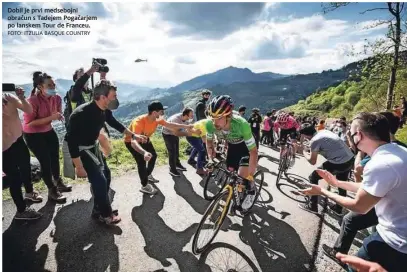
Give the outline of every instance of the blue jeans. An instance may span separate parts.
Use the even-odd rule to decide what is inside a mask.
[[[195,157],[198,153],[197,165],[197,169],[202,169],[204,166],[205,157],[206,153],[203,143],[203,142],[201,138],[193,137],[186,137],[187,141],[190,143],[193,148],[191,152],[189,160],[194,160]]]
[[[357,256],[365,260],[378,263],[389,272],[397,272],[406,271],[407,263],[407,254],[398,251],[386,244],[378,232],[376,232],[365,238],[363,242],[363,246],[358,250]],[[356,271],[350,268],[349,269],[350,272]]]

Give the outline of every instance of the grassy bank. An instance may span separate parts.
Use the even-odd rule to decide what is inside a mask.
[[[113,147],[113,151],[111,155],[107,160],[109,167],[112,172],[112,177],[114,178],[118,176],[123,175],[132,170],[137,170],[137,166],[135,161],[130,153],[127,149],[122,139],[113,139],[112,142]],[[157,160],[156,165],[164,165],[168,164],[168,153],[162,136],[154,135],[151,139],[156,151],[158,156]],[[184,137],[180,139],[180,159],[182,160],[187,159],[187,155],[184,154],[188,144]],[[44,182],[41,180],[34,183],[34,187],[36,191],[42,192],[46,192],[47,188]],[[75,184],[88,183],[87,179],[79,179],[73,180],[66,178],[63,179],[71,184]],[[2,195],[4,201],[11,198],[8,188],[3,190]],[[62,150],[60,153],[60,161],[61,173],[63,176],[63,167]]]

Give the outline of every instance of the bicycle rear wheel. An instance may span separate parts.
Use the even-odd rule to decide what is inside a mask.
[[[204,191],[203,193],[206,200],[212,200],[223,190],[226,185],[228,176],[225,172],[220,169],[220,168],[224,167],[224,163],[222,162],[215,166],[214,171],[206,176],[205,178]]]
[[[228,213],[232,198],[232,188],[233,187],[229,186],[215,198],[205,212],[194,235],[192,246],[192,252],[196,255],[201,253],[206,250],[215,238],[225,219]],[[199,243],[200,238],[206,238],[203,243]],[[209,225],[213,222],[213,226]]]
[[[256,202],[261,193],[262,188],[264,180],[264,175],[263,171],[258,171],[254,174],[253,179],[254,181],[252,182],[255,182],[256,190],[256,195],[254,200],[250,207],[246,210],[244,210],[243,209],[242,214],[245,215],[250,212],[250,211]]]

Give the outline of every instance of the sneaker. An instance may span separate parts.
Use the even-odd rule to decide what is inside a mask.
[[[338,252],[337,250],[325,244],[323,244],[322,247],[323,253],[328,257],[344,268],[346,271],[347,265],[339,261],[336,257],[336,255]]]
[[[91,215],[91,216],[95,218],[99,218],[100,216],[100,211],[96,210],[97,209],[93,209]],[[113,209],[112,211],[113,215],[118,216],[118,211],[117,209]]]
[[[62,203],[66,201],[66,196],[63,196],[59,191],[57,188],[58,187],[54,187],[48,190],[48,199],[51,200],[56,201],[58,203]]]
[[[107,217],[105,217],[99,216],[99,221],[103,222],[104,223],[107,225],[114,225],[118,224],[121,220],[122,219],[118,216],[113,214],[111,216]]]
[[[208,173],[208,171],[202,168],[199,168],[196,172],[196,174],[201,175],[207,175]]]
[[[35,203],[39,203],[43,201],[43,197],[41,195],[40,196],[38,192],[34,191],[30,193],[25,193],[24,199],[27,200],[31,201]]]
[[[58,191],[63,192],[71,192],[72,190],[72,185],[66,184],[65,185],[62,178],[60,178],[54,181],[57,187]]]
[[[247,190],[246,192],[246,196],[241,206],[243,210],[248,210],[252,205],[255,200],[256,194],[256,189],[254,188],[250,190]]]
[[[150,174],[148,177],[148,181],[155,183],[158,183],[160,181],[156,179]]]
[[[189,160],[186,162],[192,166],[194,166],[198,163],[194,160]]]
[[[22,212],[17,212],[14,218],[14,219],[19,220],[34,220],[39,219],[42,215],[42,214],[38,212],[31,208],[28,208],[28,207]]]
[[[176,169],[182,171],[187,171],[187,167],[186,169],[182,164],[178,164],[177,166],[176,164]]]
[[[151,184],[147,184],[147,185],[141,188],[140,191],[141,192],[154,195],[155,193],[156,195],[157,191]]]
[[[182,175],[176,170],[170,170],[169,174],[170,172],[170,176],[171,175],[175,177],[178,177]]]
[[[304,210],[318,215],[318,207],[316,205],[314,206],[309,203],[305,203],[307,204],[298,204],[299,208],[303,209]]]

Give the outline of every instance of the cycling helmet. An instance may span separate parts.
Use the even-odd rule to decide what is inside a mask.
[[[258,108],[254,108],[253,107],[252,112],[259,112],[261,110]]]
[[[216,96],[212,99],[208,105],[208,115],[213,118],[220,118],[224,116],[230,115],[232,113],[234,106],[234,104],[230,96],[226,95],[219,95],[221,96]]]
[[[304,123],[303,125],[302,123],[300,130],[299,129],[300,134],[303,134],[308,136],[312,136],[316,133],[316,129],[315,128],[312,124],[308,123]]]
[[[283,123],[287,122],[289,118],[289,114],[288,114],[284,112],[280,113],[277,117],[277,122],[282,123]]]

